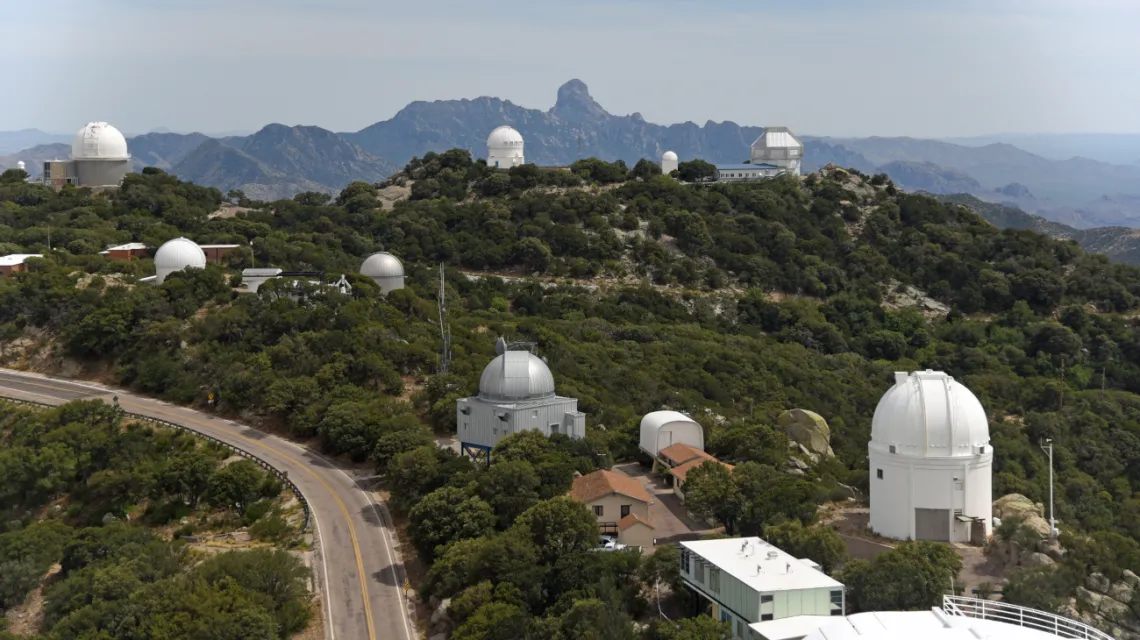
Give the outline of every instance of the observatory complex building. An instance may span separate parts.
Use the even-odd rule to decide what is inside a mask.
[[[800,176],[803,153],[803,143],[785,127],[767,127],[751,146],[749,162],[738,164],[716,164],[716,181],[747,181],[775,177],[781,175]]]
[[[480,378],[478,395],[457,400],[457,436],[463,453],[478,461],[486,456],[489,464],[489,453],[501,440],[512,434],[527,430],[537,430],[545,435],[564,434],[576,440],[585,437],[585,414],[577,410],[577,399],[558,396],[555,392],[554,379],[546,363],[528,350],[516,348],[524,345],[520,343],[508,345],[500,338],[496,344],[497,356],[485,367]]]
[[[489,136],[487,142],[488,151],[487,164],[492,167],[506,169],[524,164],[524,140],[520,133],[512,127],[504,125],[493,130]]]
[[[678,155],[672,151],[665,151],[661,157],[660,163],[662,174],[668,176],[673,172],[678,170],[679,162]]]
[[[386,295],[392,291],[405,288],[405,275],[403,266],[399,259],[387,252],[378,252],[368,256],[361,265],[359,273],[364,276],[373,280],[380,288],[382,293]]]
[[[984,544],[992,530],[992,467],[993,455],[986,413],[976,396],[946,373],[927,370],[912,373],[896,372],[894,385],[882,396],[873,416],[871,440],[869,444],[870,528],[876,533],[888,538]]]
[[[118,129],[105,122],[90,122],[78,132],[72,144],[70,159],[45,161],[43,169],[44,184],[59,189],[66,185],[97,188],[118,188],[131,168],[131,161],[125,137]]]

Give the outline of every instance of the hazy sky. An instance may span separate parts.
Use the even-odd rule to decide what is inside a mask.
[[[355,130],[392,116],[410,101],[497,96],[528,107],[549,109],[559,85],[575,76],[588,84],[594,97],[613,114],[640,112],[651,122],[729,120],[748,125],[786,125],[803,134],[951,136],[1006,132],[1140,132],[1140,0],[653,0],[649,1],[435,0],[429,2],[365,0],[54,0],[47,4],[0,0],[0,49],[6,57],[0,131],[31,127],[71,133],[90,120],[106,120],[131,133],[165,126],[177,131],[254,130],[269,122],[317,125],[338,131]]]

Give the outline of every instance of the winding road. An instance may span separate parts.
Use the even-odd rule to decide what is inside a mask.
[[[284,473],[298,486],[311,507],[319,551],[314,569],[322,592],[325,634],[329,640],[416,640],[417,636],[403,589],[405,573],[398,553],[394,547],[395,532],[385,506],[373,500],[352,472],[300,445],[222,418],[93,383],[78,383],[0,368],[0,396],[58,405],[77,399],[104,399],[109,402],[117,395],[120,406],[127,412],[163,419],[215,438],[256,455]]]

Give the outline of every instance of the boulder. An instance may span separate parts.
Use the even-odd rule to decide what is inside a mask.
[[[1140,588],[1140,578],[1134,573],[1127,569],[1123,571],[1122,582],[1131,588],[1134,589]]]
[[[1033,503],[1030,499],[1023,495],[1014,493],[1003,496],[994,501],[993,506],[993,511],[994,515],[1000,518],[1005,519],[1012,516],[1018,516],[1027,517],[1031,515],[1043,516],[1043,512],[1038,504]],[[1048,526],[1046,525],[1046,534],[1048,531]]]
[[[1022,565],[1028,567],[1034,567],[1054,565],[1055,561],[1045,553],[1035,552],[1030,554],[1022,560]]]
[[[1111,583],[1106,576],[1098,572],[1094,572],[1087,577],[1085,586],[1090,590],[1100,594],[1107,594],[1111,586]]]
[[[777,419],[778,426],[786,433],[790,440],[804,447],[818,455],[835,456],[830,444],[830,429],[823,417],[814,412],[796,408],[784,412]]]
[[[449,597],[441,600],[432,613],[430,620],[431,625],[433,629],[439,626],[449,625],[450,621],[448,614],[451,600]]]
[[[1035,514],[1030,514],[1025,517],[1022,526],[1027,527],[1041,536],[1048,537],[1050,528],[1048,523],[1042,516]]]
[[[1122,581],[1113,584],[1110,588],[1107,595],[1116,601],[1126,604],[1128,604],[1132,602],[1134,598],[1134,589]]]

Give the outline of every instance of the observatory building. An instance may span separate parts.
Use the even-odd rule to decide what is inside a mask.
[[[895,385],[882,396],[873,416],[871,440],[869,444],[870,529],[886,538],[961,542],[984,543],[992,531],[992,467],[993,455],[986,413],[979,401],[970,390],[943,372],[928,370],[911,373],[895,372]]]
[[[577,410],[577,399],[556,396],[554,379],[546,363],[524,347],[534,347],[524,343],[513,343],[509,345],[500,337],[496,344],[497,356],[485,367],[480,378],[478,395],[457,400],[457,431],[462,453],[477,461],[486,456],[489,464],[489,453],[501,440],[512,434],[527,430],[539,430],[545,435],[564,434],[576,440],[585,437],[585,414]]]
[[[520,133],[512,127],[504,125],[493,130],[487,139],[488,153],[487,164],[492,167],[507,169],[524,164],[524,141]]]
[[[678,170],[679,160],[678,155],[672,151],[665,151],[661,157],[660,163],[662,174],[668,176],[674,171]]]
[[[105,122],[90,122],[78,132],[72,144],[70,161],[53,160],[44,162],[44,184],[58,189],[68,184],[84,187],[101,188],[118,188],[131,168],[131,161],[125,137],[118,129]]]
[[[156,284],[162,284],[171,273],[184,270],[188,268],[204,269],[207,262],[205,252],[198,244],[184,237],[180,237],[168,241],[159,247],[155,255],[154,260],[156,275],[153,280]]]
[[[803,153],[803,143],[785,127],[766,127],[764,131],[752,144],[750,155],[750,165],[769,165],[779,168],[779,172],[799,176]]]
[[[640,449],[651,457],[656,457],[674,444],[684,444],[697,451],[704,451],[704,434],[701,425],[688,416],[676,411],[655,411],[644,416],[640,424]]]
[[[371,279],[377,284],[385,295],[392,291],[404,288],[404,279],[405,275],[403,266],[399,259],[387,252],[378,252],[368,256],[362,263],[359,271],[361,275]]]

